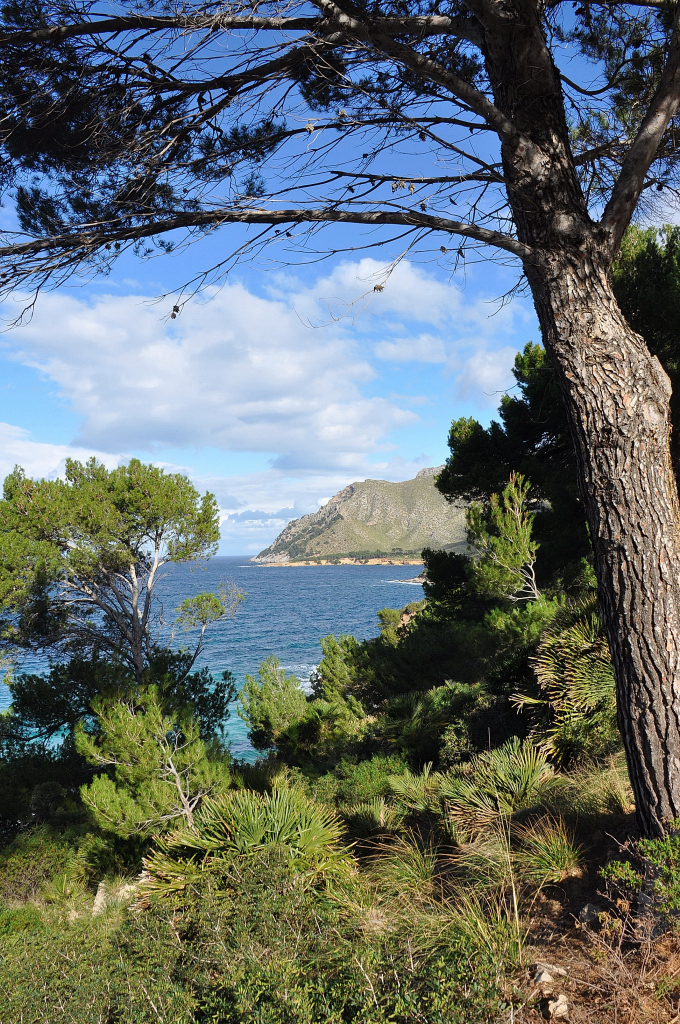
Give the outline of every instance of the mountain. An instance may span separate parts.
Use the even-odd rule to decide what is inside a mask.
[[[354,560],[381,556],[399,560],[403,558],[417,558],[424,547],[444,548],[448,550],[462,550],[466,549],[465,502],[449,504],[434,486],[434,479],[443,467],[422,469],[413,479],[398,483],[370,479],[348,485],[316,512],[290,522],[271,545],[250,561],[266,564],[279,564],[298,561],[347,559]]]

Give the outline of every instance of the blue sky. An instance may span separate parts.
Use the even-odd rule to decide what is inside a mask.
[[[386,249],[285,268],[267,263],[237,267],[222,287],[191,300],[174,322],[166,318],[173,300],[153,301],[159,294],[174,289],[232,240],[227,228],[178,255],[142,262],[126,256],[107,278],[41,295],[29,322],[0,334],[0,470],[4,476],[17,462],[32,476],[58,476],[68,455],[81,459],[93,454],[113,467],[133,455],[187,473],[201,489],[213,490],[223,511],[221,554],[253,554],[271,542],[289,518],[315,510],[348,482],[368,478],[409,479],[422,467],[443,463],[451,418],[472,414],[486,423],[496,410],[501,392],[513,383],[510,371],[515,352],[539,333],[529,298],[516,298],[504,306],[498,299],[516,282],[514,270],[485,260],[456,275],[437,264],[401,261],[388,277],[385,270],[395,254]],[[4,305],[5,320],[22,308],[16,301]]]

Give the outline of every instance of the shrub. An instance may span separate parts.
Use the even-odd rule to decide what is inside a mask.
[[[388,845],[381,847],[373,865],[373,874],[379,881],[382,890],[398,898],[406,898],[411,902],[420,898],[427,899],[433,897],[439,849],[432,841],[424,841],[416,832],[409,832]]]
[[[65,870],[69,861],[73,855],[73,834],[69,832],[61,834],[54,832],[46,825],[20,833],[0,854],[0,903],[11,904],[33,899],[38,896],[43,886],[47,883],[58,873]]]
[[[270,794],[260,794],[245,790],[227,793],[213,800],[206,801],[193,826],[185,826],[157,840],[157,848],[143,861],[148,877],[140,889],[143,899],[152,894],[167,896],[186,892],[189,886],[198,882],[203,872],[214,868],[226,871],[230,865],[246,870],[247,863],[269,851],[279,851],[288,870],[306,885],[315,885],[331,877],[346,876],[354,865],[349,850],[341,845],[342,827],[335,815],[296,790],[280,789]]]
[[[307,698],[297,677],[285,673],[276,657],[268,657],[259,667],[259,680],[249,674],[239,696],[240,705],[239,716],[248,724],[250,741],[256,749],[264,751],[277,745],[277,740],[305,715],[307,708]]]
[[[424,692],[417,690],[392,697],[384,705],[375,727],[377,735],[399,749],[405,750],[414,760],[419,761],[426,757],[431,757],[442,745],[456,738],[459,754],[462,748],[469,747],[469,727],[472,716],[490,704],[489,697],[481,684],[458,683],[447,680],[444,684]]]
[[[368,838],[372,836],[394,832],[399,830],[403,821],[403,814],[398,807],[387,802],[383,796],[356,803],[345,807],[342,813],[344,819],[352,834],[359,839]]]
[[[503,816],[508,816],[539,803],[549,785],[553,782],[554,774],[545,752],[530,743],[514,738],[497,749],[475,755],[468,764],[452,771],[443,777],[439,790],[440,797],[445,801],[448,819],[455,833],[461,836],[470,835],[482,830]]]
[[[37,907],[31,904],[10,909],[0,910],[0,940],[26,932],[41,932],[44,927],[42,917]]]
[[[348,915],[340,904],[306,887],[294,884],[279,851],[255,857],[245,872],[233,871],[227,898],[203,885],[171,923],[179,937],[181,952],[175,972],[195,994],[197,1019],[228,1024],[387,1024],[392,1021],[434,1024],[474,1024],[489,1020],[500,1007],[496,984],[499,963],[488,950],[473,958],[461,929],[449,925],[433,936],[430,921],[419,923],[411,912],[407,918],[393,917],[387,930],[367,928],[365,917]],[[167,912],[163,919],[166,929],[170,922]],[[134,941],[143,942],[143,932]]]
[[[397,795],[408,808],[414,811],[423,813],[434,807],[438,806],[440,789],[445,778],[441,773],[432,773],[432,764],[426,764],[421,773],[414,773],[406,768],[401,776],[392,776],[389,781],[392,792]]]
[[[561,608],[545,629],[532,662],[540,693],[538,697],[516,695],[513,699],[516,705],[533,711],[536,721],[536,737],[545,743],[554,758],[565,763],[585,756],[602,757],[616,751],[621,744],[616,722],[616,702],[613,670],[608,644],[598,612],[596,594],[592,594]]]
[[[168,928],[146,931],[145,923],[139,922],[146,934],[135,950],[125,937],[128,926],[120,934],[101,918],[88,918],[59,922],[58,926],[28,927],[12,934],[0,936],[0,1021],[37,1024],[158,1024],[159,1019],[179,1024],[193,1024],[195,1002],[191,990],[172,976],[177,957]]]
[[[562,820],[549,817],[545,817],[529,824],[516,826],[514,830],[514,838],[519,841],[520,847],[516,855],[516,860],[520,868],[528,878],[541,885],[547,883],[557,883],[578,870],[583,860],[582,852]]]
[[[91,736],[80,724],[76,729],[76,747],[90,762],[112,773],[97,775],[90,784],[81,788],[81,796],[101,830],[126,839],[136,836],[147,837],[170,826],[175,819],[182,817],[191,822],[194,811],[204,795],[229,784],[228,767],[222,761],[209,761],[204,742],[200,739],[198,722],[187,715],[178,722],[163,714],[161,699],[155,687],[149,687],[146,691],[123,701],[100,698],[94,702],[100,734]]]
[[[486,936],[468,936],[466,921],[447,917],[437,929],[427,916],[391,914],[388,928],[373,928],[365,915],[348,913],[341,903],[293,878],[281,848],[261,852],[244,864],[223,867],[230,880],[227,888],[215,864],[188,893],[181,908],[160,902],[126,916],[120,925],[91,916],[36,933],[27,928],[0,940],[0,1020],[50,1024],[158,1024],[159,1019],[174,1024],[384,1024],[391,1022],[439,1024],[482,1024],[496,1018],[501,1009],[502,961]]]
[[[630,852],[631,860],[613,861],[600,872],[605,879],[631,894],[645,894],[649,909],[663,915],[675,914],[680,910],[680,818],[670,822],[668,834],[658,839],[643,839],[632,845]]]
[[[312,786],[315,796],[324,803],[333,804],[339,808],[370,801],[386,796],[391,793],[390,778],[405,771],[406,766],[402,757],[397,755],[376,754],[372,758],[355,762],[343,758],[333,772],[320,777]]]

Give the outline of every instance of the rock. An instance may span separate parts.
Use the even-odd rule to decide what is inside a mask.
[[[547,1011],[549,1019],[558,1019],[567,1020],[569,1007],[567,998],[564,993],[560,993],[553,999],[549,1000],[547,1007]]]
[[[589,926],[597,922],[602,909],[599,905],[592,903],[587,903],[582,909],[579,914],[579,922],[583,925]]]
[[[557,965],[545,962],[537,961],[530,968],[534,973],[534,978],[536,981],[536,975],[539,970],[542,969],[548,972],[554,976],[562,977],[566,977],[568,973],[567,970]]]
[[[551,987],[554,983],[555,979],[544,967],[540,966],[534,974],[533,980],[535,984],[541,987]]]
[[[305,564],[308,559],[347,559],[355,564],[380,555],[384,564],[419,564],[423,547],[466,552],[468,546],[465,519],[466,504],[461,498],[450,504],[433,484],[440,467],[433,467],[410,480],[398,482],[371,479],[352,483],[340,491],[315,512],[289,522],[271,545],[249,560],[260,565]]]
[[[102,913],[106,906],[107,898],[106,885],[102,880],[98,886],[93,906],[92,913],[93,916],[97,916]]]

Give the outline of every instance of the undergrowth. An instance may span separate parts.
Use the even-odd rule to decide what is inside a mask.
[[[0,916],[0,1021],[135,1024],[161,1020],[179,1024],[304,1024],[327,1022],[443,1024],[519,1019],[541,1000],[525,987],[527,968],[546,954],[540,923],[551,917],[545,910],[561,898],[563,911],[575,891],[577,904],[601,887],[602,850],[592,841],[596,829],[620,830],[630,812],[625,768],[619,757],[560,773],[516,742],[497,753],[495,784],[490,786],[490,758],[448,771],[411,771],[397,758],[376,758],[359,766],[346,762],[332,775],[310,780],[295,770],[259,769],[259,791],[244,787],[206,804],[193,823],[172,831],[148,854],[142,879],[97,875],[87,861],[88,838],[51,834],[48,826],[23,833],[5,852],[0,873],[3,898]],[[28,887],[18,886],[19,866],[42,848]],[[592,959],[607,936],[598,920],[585,956]],[[460,826],[462,809],[480,809],[469,828]],[[564,936],[573,933],[574,918],[559,925]],[[675,990],[670,982],[660,999],[667,1005]]]

